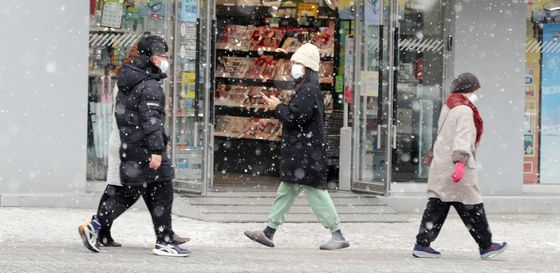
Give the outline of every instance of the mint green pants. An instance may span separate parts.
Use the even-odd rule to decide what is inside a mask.
[[[340,229],[340,221],[335,207],[327,190],[322,190],[307,186],[283,182],[281,182],[277,191],[276,198],[273,204],[271,213],[268,220],[268,226],[272,228],[277,229],[284,221],[286,216],[297,197],[303,190],[313,211],[323,226],[333,232]]]

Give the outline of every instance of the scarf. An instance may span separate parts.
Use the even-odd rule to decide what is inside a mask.
[[[474,123],[476,130],[476,147],[479,143],[483,132],[483,121],[477,108],[471,101],[460,93],[453,93],[447,98],[446,105],[451,109],[457,106],[463,105],[467,106],[471,108],[473,112],[473,117]]]

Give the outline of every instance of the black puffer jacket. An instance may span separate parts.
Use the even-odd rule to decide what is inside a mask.
[[[281,181],[284,182],[306,185],[321,189],[325,189],[327,185],[326,144],[323,124],[324,116],[324,107],[323,96],[319,86],[318,77],[316,72],[312,72],[309,76],[308,80],[299,87],[289,104],[281,104],[277,106],[275,112],[276,116],[283,124],[282,134],[280,167]]]
[[[174,177],[174,170],[166,153],[167,137],[164,132],[165,114],[165,96],[159,81],[165,77],[161,72],[146,59],[140,58],[130,65],[124,65],[118,80],[119,93],[117,97],[115,113],[121,141],[120,154],[121,163],[120,168],[121,182],[125,185],[139,184],[160,181],[171,181]],[[152,154],[162,154],[162,164],[157,171],[148,167]]]

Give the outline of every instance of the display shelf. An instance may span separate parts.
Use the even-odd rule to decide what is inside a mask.
[[[264,55],[267,56],[272,56],[278,59],[290,59],[294,52],[288,52],[281,48],[279,48],[272,51],[245,51],[241,50],[223,49],[216,49],[218,54],[224,56],[247,57],[259,57]],[[320,61],[334,61],[334,57],[322,56]]]
[[[234,139],[240,139],[255,140],[271,142],[278,142],[281,140],[279,139],[269,139],[253,137],[245,136],[238,136],[232,135],[228,133],[220,132],[214,132],[214,136],[217,137],[227,138]]]
[[[264,108],[256,107],[258,108],[250,107],[251,108],[236,106],[238,107],[224,106],[220,106],[216,105],[215,110],[215,115],[231,115],[243,117],[248,117],[269,118],[273,118],[275,114],[273,110],[268,107]]]
[[[178,113],[174,115],[176,116],[174,117],[196,117],[195,113]]]
[[[188,144],[184,143],[176,143],[175,146],[175,152],[181,153],[197,151],[202,151],[202,148],[189,147]]]
[[[275,109],[271,109],[271,107],[267,105],[256,105],[246,106],[234,103],[222,102],[222,100],[216,99],[215,106],[224,107],[238,108],[251,109],[255,111],[260,111],[258,110],[267,111],[272,111]]]
[[[275,87],[285,89],[291,89],[295,86],[293,81],[263,80],[261,79],[243,78],[237,78],[219,77],[215,78],[218,83],[231,84],[240,84],[252,86],[260,86]],[[321,90],[330,91],[334,90],[334,84],[330,83],[320,83]]]
[[[293,13],[297,13],[297,6],[280,7],[249,5],[232,5],[216,4],[216,16],[219,18],[230,18],[235,17],[248,20],[249,21],[254,21],[258,19],[275,18],[285,21],[295,21],[298,26],[297,19],[292,14],[290,15],[286,14],[285,16],[277,17],[278,11],[283,10],[293,10]],[[333,20],[339,19],[336,12],[331,10],[326,7],[319,7],[319,13],[318,18],[306,17],[308,21]],[[282,26],[282,21],[280,21],[280,25]],[[302,25],[306,27],[310,25]]]
[[[216,40],[216,63],[215,86],[225,85],[242,87],[226,89],[228,91],[246,88],[245,97],[233,92],[219,92],[220,88],[216,88],[214,107],[215,133],[215,171],[238,172],[250,172],[254,175],[279,175],[278,169],[280,150],[281,123],[274,118],[275,112],[259,100],[258,92],[251,90],[260,87],[280,91],[293,90],[295,84],[290,75],[290,59],[297,48],[307,41],[319,46],[321,66],[319,73],[320,89],[332,96],[325,100],[325,105],[332,105],[339,62],[337,12],[324,7],[319,7],[318,18],[308,17],[296,18],[298,4],[283,3],[281,7],[236,5],[230,0],[223,0],[216,3],[217,29],[219,34]],[[336,144],[329,149],[329,154],[334,155]],[[291,7],[282,7],[287,4]]]

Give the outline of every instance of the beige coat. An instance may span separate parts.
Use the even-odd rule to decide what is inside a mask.
[[[473,111],[467,106],[456,106],[451,110],[444,104],[438,123],[439,133],[433,147],[433,153],[434,157],[430,166],[427,188],[428,197],[438,198],[444,202],[459,202],[472,205],[482,203],[482,199],[478,183],[476,171],[476,130],[473,117]],[[455,184],[450,177],[454,169],[454,162],[461,161],[465,164],[465,174],[462,180]]]

